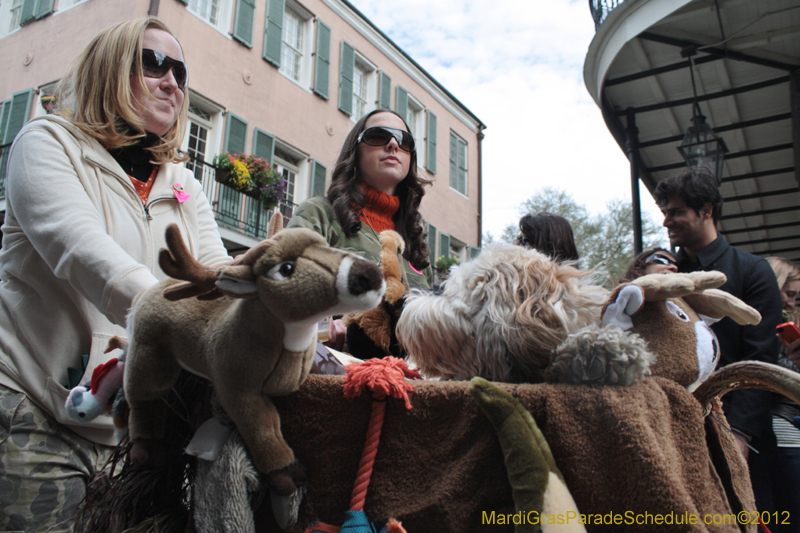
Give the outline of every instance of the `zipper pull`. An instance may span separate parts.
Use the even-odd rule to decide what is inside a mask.
[[[148,206],[146,204],[143,206],[148,221],[152,221],[152,216],[150,215]]]

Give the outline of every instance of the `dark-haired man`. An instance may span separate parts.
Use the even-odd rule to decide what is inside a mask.
[[[697,171],[688,171],[659,183],[654,192],[654,197],[664,216],[663,226],[667,228],[671,246],[681,248],[676,255],[679,272],[686,272],[715,270],[723,272],[727,277],[727,282],[719,288],[734,295],[761,313],[763,321],[753,326],[740,326],[727,317],[712,326],[719,340],[721,353],[720,366],[744,360],[763,361],[776,364],[779,347],[774,328],[781,322],[781,299],[776,277],[766,260],[729,245],[716,229],[723,202],[715,180],[706,170],[702,169]],[[731,392],[723,397],[724,412],[731,426],[740,437],[757,449],[769,446],[767,442],[772,436],[770,407],[771,395],[765,391],[749,389]],[[751,472],[756,492],[758,487],[751,456]],[[740,448],[744,456],[748,458],[748,447],[740,441]]]

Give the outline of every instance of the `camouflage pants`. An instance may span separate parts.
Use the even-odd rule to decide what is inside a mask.
[[[112,449],[84,439],[57,422],[32,402],[22,393],[0,386],[0,531],[29,532],[72,532],[72,522],[84,497],[87,483],[95,472],[105,464]]]

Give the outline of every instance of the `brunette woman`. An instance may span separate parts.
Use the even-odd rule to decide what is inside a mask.
[[[288,226],[309,228],[324,236],[330,246],[351,251],[377,263],[379,259],[380,246],[378,235],[382,230],[391,229],[397,231],[405,240],[404,262],[409,288],[429,288],[432,283],[432,271],[428,258],[429,253],[419,207],[424,191],[423,186],[431,183],[417,174],[417,156],[415,142],[405,121],[393,111],[380,109],[372,111],[360,119],[347,135],[332,174],[331,184],[326,197],[314,197],[303,202],[293,216]],[[345,331],[344,325],[338,320],[329,324],[330,346],[342,348]]]

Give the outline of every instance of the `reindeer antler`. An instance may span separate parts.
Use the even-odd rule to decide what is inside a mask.
[[[631,283],[642,289],[646,301],[662,300],[675,297],[681,297],[698,313],[713,318],[721,318],[728,316],[741,325],[750,325],[759,323],[761,319],[760,313],[731,294],[715,289],[725,283],[726,278],[723,273],[715,271],[703,272],[698,272],[663,275],[655,274],[638,278]]]
[[[215,283],[220,279],[220,269],[211,269],[203,265],[193,257],[184,243],[177,225],[171,223],[167,228],[165,238],[169,249],[162,249],[159,254],[159,264],[164,272],[170,277],[185,281],[166,288],[163,292],[165,299],[175,301],[196,296],[199,300],[212,300],[225,296]],[[270,238],[260,242],[225,266],[229,269],[233,267],[251,268],[256,261],[275,241]],[[271,218],[270,231],[274,231],[282,225],[282,215],[278,213]]]
[[[759,312],[731,294],[717,289],[709,289],[700,293],[684,296],[684,300],[698,313],[713,318],[722,318],[727,316],[734,320],[738,325],[751,325],[758,324],[761,320],[761,316]]]
[[[652,301],[665,300],[669,298],[682,297],[705,290],[718,287],[725,283],[726,278],[723,273],[715,271],[703,272],[698,272],[669,274],[671,275],[652,274],[635,279],[630,283],[641,288],[644,294],[645,301]]]
[[[161,249],[159,255],[159,265],[168,276],[185,282],[170,286],[164,290],[163,295],[168,300],[173,301],[206,294],[216,289],[215,284],[218,278],[215,271],[209,269],[194,258],[186,246],[176,224],[171,224],[167,227],[165,236],[168,249]]]

